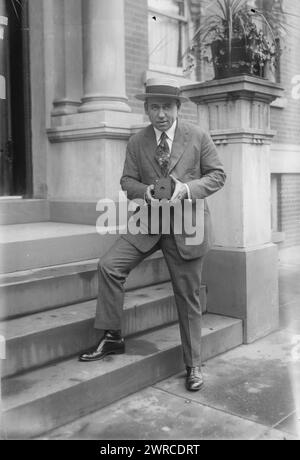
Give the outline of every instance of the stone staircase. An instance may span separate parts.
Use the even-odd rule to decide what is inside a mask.
[[[113,357],[94,363],[79,363],[77,356],[81,351],[95,344],[97,339],[93,325],[97,292],[97,260],[114,241],[115,235],[99,236],[92,224],[52,222],[48,203],[41,200],[23,200],[23,204],[15,203],[9,207],[7,203],[0,203],[0,214],[2,221],[0,232],[0,251],[1,255],[0,276],[0,334],[6,338],[6,358],[2,363],[2,400],[3,420],[2,437],[7,438],[32,438],[96,410],[184,369],[183,365],[175,304],[167,267],[160,251],[145,260],[132,271],[126,283],[123,329],[126,340],[126,354]],[[204,308],[203,331],[203,360],[208,359],[242,343],[242,321],[235,319],[206,313],[206,288],[202,285],[201,294]],[[15,210],[22,209],[21,215]]]

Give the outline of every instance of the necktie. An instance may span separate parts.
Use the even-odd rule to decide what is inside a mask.
[[[170,160],[170,151],[169,146],[167,140],[167,136],[165,132],[162,132],[159,145],[157,147],[155,156],[156,160],[160,166],[163,176],[166,177],[168,173],[169,166]]]

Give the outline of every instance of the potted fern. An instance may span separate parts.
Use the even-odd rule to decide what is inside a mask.
[[[249,6],[248,0],[213,0],[209,2],[201,0],[202,7],[207,5],[206,12],[210,7],[210,13],[205,14],[193,38],[189,52],[207,62],[212,62],[216,79],[244,74],[248,74],[265,78],[267,66],[275,68],[281,52],[278,39],[284,27],[281,17],[282,11],[277,1],[268,0],[268,9],[260,8],[264,0],[256,1],[257,7]]]

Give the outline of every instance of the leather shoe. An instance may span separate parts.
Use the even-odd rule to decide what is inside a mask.
[[[104,335],[101,339],[97,347],[89,350],[80,355],[79,360],[86,362],[94,361],[103,359],[105,356],[113,354],[123,354],[125,351],[125,345],[124,338],[122,338],[120,334],[116,333],[116,331],[106,331]]]
[[[200,367],[187,367],[186,386],[187,390],[192,391],[198,391],[202,386],[204,382]]]

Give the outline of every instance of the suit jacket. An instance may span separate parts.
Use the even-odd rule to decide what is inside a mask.
[[[197,126],[178,120],[172,147],[169,169],[168,173],[173,175],[179,180],[188,185],[191,193],[192,204],[186,212],[183,218],[190,218],[193,225],[197,222],[200,227],[199,231],[202,236],[201,241],[195,245],[187,243],[189,235],[184,231],[180,234],[173,234],[180,256],[185,259],[194,259],[202,256],[209,250],[213,243],[213,233],[209,210],[205,198],[222,188],[225,182],[226,176],[215,146],[209,134],[202,130]],[[122,189],[127,192],[128,200],[143,199],[148,186],[155,183],[157,179],[163,177],[155,156],[157,145],[155,133],[151,124],[130,138],[128,143],[123,173],[120,181]],[[122,236],[142,252],[147,252],[158,242],[160,235],[143,234],[133,235],[128,233]],[[202,200],[203,206],[200,205],[196,206],[196,200]]]

